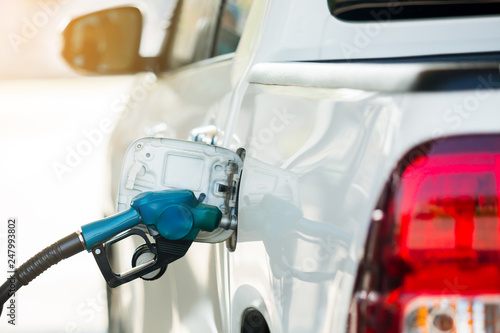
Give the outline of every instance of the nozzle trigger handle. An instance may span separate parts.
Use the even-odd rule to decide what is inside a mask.
[[[156,270],[165,267],[170,263],[184,256],[192,244],[192,240],[168,240],[160,236],[155,237],[155,246],[153,246],[144,232],[139,229],[131,229],[126,232],[110,240],[103,244],[97,244],[92,248],[92,252],[97,264],[109,286],[113,288],[143,276]],[[117,273],[113,272],[108,259],[107,252],[111,245],[133,235],[141,236],[149,248],[155,254],[155,258],[151,261],[133,268],[128,271],[121,273]]]

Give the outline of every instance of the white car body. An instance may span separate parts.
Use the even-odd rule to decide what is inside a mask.
[[[170,265],[164,277],[152,282],[137,280],[112,291],[111,330],[128,332],[240,332],[244,311],[252,307],[262,314],[272,332],[345,332],[357,269],[364,250],[372,213],[392,171],[404,154],[417,145],[432,139],[465,134],[500,133],[500,91],[493,88],[496,82],[466,90],[420,89],[416,85],[425,71],[457,69],[453,63],[364,64],[342,60],[379,59],[494,52],[500,49],[500,17],[453,18],[387,22],[351,23],[338,20],[329,13],[326,0],[255,0],[236,54],[202,61],[161,75],[148,85],[148,96],[130,107],[117,126],[112,141],[115,175],[122,161],[125,148],[137,138],[156,135],[189,140],[191,131],[209,126],[218,133],[215,144],[233,150],[243,147],[246,152],[239,193],[237,250],[231,253],[224,244],[195,243],[184,258]],[[152,73],[138,76],[138,83],[152,81]],[[486,75],[481,82],[495,81]],[[128,262],[131,258],[119,257],[119,261]]]

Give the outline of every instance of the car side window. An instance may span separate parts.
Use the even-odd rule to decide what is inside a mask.
[[[226,2],[220,19],[219,28],[217,32],[216,41],[214,49],[213,56],[223,55],[228,53],[235,52],[244,28],[253,0],[226,0]]]
[[[212,55],[213,45],[221,3],[222,0],[178,0],[179,11],[177,21],[175,24],[175,31],[172,31],[174,37],[171,52],[168,60],[170,69],[176,68],[208,58]]]

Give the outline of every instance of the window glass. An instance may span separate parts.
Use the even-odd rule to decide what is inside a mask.
[[[176,30],[169,32],[173,34],[173,41],[171,53],[168,58],[169,64],[168,68],[175,68],[205,59],[211,56],[213,43],[221,2],[221,0],[179,0],[180,10],[178,18],[178,22],[174,22]]]
[[[378,1],[366,0],[327,0],[332,14],[339,19],[347,21],[382,21],[383,23],[394,20],[453,17],[460,17],[484,15],[496,15],[500,14],[500,0],[421,0],[417,1],[411,0],[382,0]]]
[[[217,35],[216,44],[214,50],[214,56],[221,55],[233,52],[236,50],[248,16],[252,2],[252,0],[226,0],[226,3],[221,18],[219,29]]]

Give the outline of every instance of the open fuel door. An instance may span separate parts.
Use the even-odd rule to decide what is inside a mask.
[[[219,228],[211,232],[200,232],[195,241],[212,243],[224,241],[232,236],[237,227],[237,191],[243,164],[242,156],[230,150],[202,143],[162,138],[143,138],[136,141],[128,148],[122,169],[118,195],[118,212],[129,208],[132,198],[143,192],[171,189],[187,189],[192,191],[200,202],[218,207],[224,215]]]

